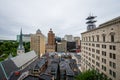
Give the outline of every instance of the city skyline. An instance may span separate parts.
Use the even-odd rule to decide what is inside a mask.
[[[98,25],[103,23],[109,20],[119,16],[120,13],[118,9],[120,8],[120,4],[119,6],[120,1],[116,0],[117,1],[109,0],[105,0],[107,1],[101,0],[99,1],[95,0],[89,1],[85,0],[79,1],[81,0],[64,0],[58,1],[54,0],[38,1],[40,0],[35,1],[31,0],[23,1],[18,1],[16,0],[12,2],[12,1],[7,0],[5,1],[0,1],[0,39],[3,38],[8,39],[12,39],[16,40],[16,35],[19,34],[19,31],[22,26],[23,32],[23,33],[27,34],[31,33],[35,34],[33,33],[38,29],[40,29],[45,36],[47,36],[47,33],[51,27],[53,29],[55,34],[61,36],[59,37],[63,37],[66,34],[71,34],[75,36],[80,36],[80,33],[86,31],[86,27],[87,25],[85,24],[86,20],[85,20],[89,15],[91,13],[98,17],[96,18],[97,22],[96,24],[98,27]]]

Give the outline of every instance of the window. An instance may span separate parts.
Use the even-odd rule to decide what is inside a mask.
[[[99,54],[100,54],[100,50],[96,50],[96,53]]]
[[[99,68],[100,64],[100,63],[96,62],[96,64]]]
[[[91,51],[91,48],[89,48],[89,51]]]
[[[106,52],[104,51],[102,51],[102,55],[105,56],[106,56]]]
[[[102,58],[102,62],[106,64],[106,59]]]
[[[95,49],[92,49],[92,52],[95,52]]]
[[[110,52],[109,57],[112,58],[112,53],[111,54]]]
[[[109,46],[110,50],[116,50],[116,46],[112,45]]]
[[[116,73],[110,69],[109,72],[109,74],[115,78],[116,78]]]
[[[95,45],[96,44],[92,44],[93,48]]]
[[[106,67],[102,65],[102,70],[106,71]]]
[[[116,46],[113,46],[113,50],[116,50]]]
[[[90,46],[91,46],[90,42],[89,45]]]
[[[106,45],[102,45],[102,48],[106,48]]]
[[[86,37],[86,41],[88,41],[88,37]]]
[[[92,36],[92,40],[94,41],[94,36]]]
[[[111,35],[111,42],[114,42],[114,35]]]
[[[89,37],[89,41],[91,41],[91,37]]]
[[[91,60],[91,58],[89,57],[90,62]]]
[[[96,55],[92,54],[92,57],[95,58],[95,56]]]
[[[115,63],[110,61],[109,64],[109,66],[115,69],[116,69],[116,64]]]
[[[116,75],[116,74],[117,73],[113,72],[113,76],[115,79]]]
[[[91,53],[89,53],[89,56],[91,56]]]
[[[113,59],[116,59],[116,54],[113,54]]]
[[[95,36],[97,37],[97,41],[99,41],[99,35]]]
[[[112,45],[110,45],[109,48],[112,49]]]
[[[96,44],[96,47],[100,47],[100,44]]]
[[[116,59],[116,54],[112,53],[110,53],[109,56],[110,58],[115,59]]]
[[[112,70],[109,70],[109,74],[112,75]]]
[[[97,58],[95,59],[100,60],[100,57],[98,56],[95,57]]]
[[[92,63],[95,63],[95,60],[92,60]]]
[[[105,42],[105,34],[103,34],[103,42]]]

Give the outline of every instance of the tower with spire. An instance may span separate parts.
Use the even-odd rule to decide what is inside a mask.
[[[85,19],[89,21],[86,22],[87,25],[88,23],[87,30],[88,31],[96,28],[95,22],[97,21],[95,20],[94,19],[98,16],[94,16],[91,14]]]
[[[22,27],[21,29],[19,39],[19,45],[17,49],[17,55],[24,53],[25,53],[25,50],[23,45],[22,36]]]

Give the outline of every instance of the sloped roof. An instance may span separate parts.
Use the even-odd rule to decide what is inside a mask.
[[[0,80],[3,78],[3,74],[5,76],[6,73],[7,79],[11,73],[11,72],[18,70],[18,68],[11,59],[5,60],[5,61],[1,62],[1,66],[0,66]],[[3,70],[2,67],[3,67]],[[3,72],[3,71],[5,71]],[[5,72],[5,73],[4,73]],[[2,76],[1,75],[2,75]]]
[[[5,76],[1,67],[0,65],[0,80],[3,80],[1,79],[5,78]]]
[[[17,65],[15,66],[20,67],[25,64],[29,61],[38,56],[36,55],[35,51],[29,51],[31,52],[24,53],[10,59]]]

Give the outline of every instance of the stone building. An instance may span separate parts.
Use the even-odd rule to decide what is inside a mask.
[[[111,80],[120,80],[120,52],[119,54],[120,50],[120,17],[116,17],[118,18],[115,18],[98,26],[97,28],[81,33],[82,37],[82,41],[81,45],[82,49],[82,61],[81,65],[82,71],[90,69],[92,69],[92,68],[98,71],[99,72],[104,74],[104,75],[109,77],[110,79]]]
[[[67,52],[67,41],[63,40],[62,41],[57,43],[57,52]]]
[[[46,52],[49,52],[47,53],[51,52],[55,52],[55,35],[52,30],[51,28],[50,31],[48,33],[48,44],[46,44]]]
[[[74,41],[76,42],[76,48],[79,48],[80,50],[80,37],[74,37]]]
[[[31,34],[31,40],[30,45],[30,49],[35,51],[39,56],[43,56],[41,55],[45,54],[45,37],[41,32],[39,29],[36,31],[36,34]]]

